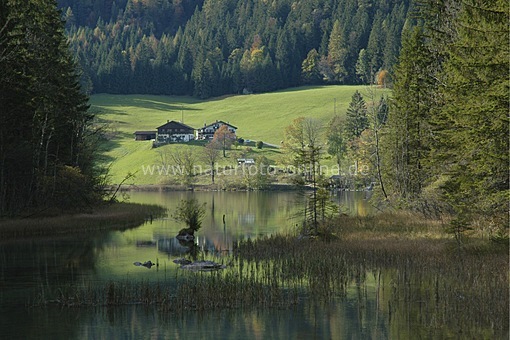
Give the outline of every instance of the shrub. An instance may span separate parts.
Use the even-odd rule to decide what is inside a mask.
[[[57,168],[54,176],[46,176],[43,178],[41,192],[41,206],[57,206],[63,211],[87,208],[101,201],[102,197],[100,192],[95,188],[95,183],[92,178],[82,173],[80,168],[69,166],[62,166]]]
[[[257,141],[256,145],[257,149],[262,149],[264,143],[261,141]]]
[[[201,204],[194,198],[185,200],[181,200],[174,213],[171,217],[176,221],[185,223],[190,230],[197,231],[201,226],[202,220],[205,214],[205,203]]]

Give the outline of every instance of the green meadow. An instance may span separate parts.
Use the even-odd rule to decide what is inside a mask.
[[[316,87],[303,87],[262,94],[229,96],[202,100],[191,97],[143,95],[120,95],[100,94],[92,96],[90,102],[92,110],[96,115],[98,122],[106,124],[105,133],[105,141],[102,146],[103,161],[110,166],[110,182],[119,184],[128,173],[136,173],[136,178],[130,182],[138,185],[163,184],[168,183],[168,176],[164,175],[144,173],[143,169],[155,165],[161,164],[161,153],[167,152],[173,148],[195,148],[199,153],[199,148],[203,147],[203,143],[195,142],[188,144],[172,144],[154,149],[151,141],[135,141],[133,133],[138,130],[153,130],[170,120],[182,121],[195,129],[220,119],[238,127],[237,136],[252,141],[249,145],[234,147],[227,154],[227,158],[221,160],[220,166],[234,166],[238,156],[249,157],[265,156],[274,164],[278,164],[280,149],[265,146],[261,151],[255,148],[253,141],[261,141],[278,146],[283,139],[285,127],[298,117],[313,117],[323,122],[325,127],[334,114],[344,115],[355,91],[361,92],[367,102],[369,90],[364,86],[318,86]],[[208,177],[204,175],[198,183],[208,184]],[[375,101],[379,100],[384,90],[377,90]]]

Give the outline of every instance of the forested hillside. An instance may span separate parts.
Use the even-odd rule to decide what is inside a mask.
[[[398,57],[402,30],[408,17],[410,0],[315,0],[305,1],[283,0],[264,1],[254,0],[239,1],[235,0],[59,0],[67,28],[72,50],[78,58],[84,73],[84,86],[91,93],[188,94],[203,98],[233,93],[270,91],[305,84],[356,84],[388,81]]]
[[[509,38],[509,3],[505,0],[488,1],[478,0],[468,0],[460,2],[453,0],[442,1],[424,0],[419,9],[424,24],[405,31],[399,63],[395,69],[393,100],[387,125],[383,131],[384,171],[388,194],[422,211],[439,216],[446,213],[456,217],[451,225],[457,234],[472,228],[483,228],[508,237],[509,161],[509,71],[510,67]],[[478,219],[478,224],[470,222]]]

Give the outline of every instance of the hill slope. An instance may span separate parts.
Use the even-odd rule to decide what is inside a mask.
[[[143,175],[143,168],[160,163],[160,153],[175,147],[185,147],[200,148],[200,145],[173,144],[152,150],[152,143],[148,141],[135,141],[133,133],[137,130],[153,130],[170,120],[180,121],[184,117],[184,123],[196,128],[217,120],[225,120],[238,127],[238,136],[254,141],[261,140],[267,143],[279,145],[283,137],[284,128],[291,124],[292,120],[300,116],[317,118],[326,125],[334,114],[336,105],[336,113],[343,115],[347,109],[353,93],[357,90],[364,94],[367,88],[361,86],[324,86],[322,87],[304,87],[271,93],[200,100],[190,97],[134,95],[95,95],[91,97],[91,106],[97,113],[98,120],[108,123],[110,131],[110,139],[104,146],[104,154],[108,162],[113,161],[111,169],[112,182],[119,183],[128,172],[138,172],[135,182],[139,184],[159,184],[165,181],[165,176],[153,175]],[[265,148],[261,152],[273,162],[277,162],[278,151]],[[236,161],[233,157],[222,161],[226,165]],[[245,150],[240,147],[239,152]]]
[[[202,98],[243,93],[245,89],[255,93],[260,93],[302,85],[319,84],[365,84],[383,80],[375,75],[383,69],[391,74],[399,54],[402,30],[413,23],[413,6],[410,0],[388,1],[359,0],[270,1],[248,0],[118,0],[114,1],[58,0],[66,25],[71,49],[79,61],[84,75],[83,84],[85,89],[94,93],[188,95]]]

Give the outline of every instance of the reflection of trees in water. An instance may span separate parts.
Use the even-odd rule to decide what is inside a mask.
[[[299,242],[293,239],[284,242],[282,238],[276,237],[264,241],[246,242],[239,245],[239,259],[235,264],[247,273],[254,272],[253,276],[271,282],[270,287],[292,287],[296,284],[304,299],[327,303],[333,302],[341,307],[347,299],[356,306],[357,322],[366,330],[381,324],[388,331],[384,334],[361,333],[361,337],[344,336],[336,338],[449,338],[453,334],[462,334],[462,338],[508,338],[509,308],[508,272],[501,269],[508,268],[508,257],[504,254],[463,253],[460,257],[443,246],[442,241],[430,240],[349,240],[342,242]],[[345,317],[338,322],[344,325],[347,321]]]
[[[359,216],[366,216],[373,212],[374,208],[370,205],[369,200],[372,195],[373,191],[342,191],[334,190],[333,193],[333,200],[339,204],[341,211],[342,211],[350,215]]]
[[[201,251],[198,245],[192,240],[187,241],[185,240],[178,240],[179,244],[184,248],[187,249],[186,254],[194,261],[196,261]]]
[[[205,237],[204,241],[199,241],[199,248],[214,252],[228,253],[232,248],[232,244],[240,239],[254,238],[276,232],[286,232],[302,220],[302,216],[296,213],[302,206],[303,198],[293,192],[176,192],[166,193],[160,197],[164,205],[170,208],[183,199],[195,198],[201,203],[206,203],[206,212],[201,230],[195,235],[199,238]],[[158,230],[161,235],[167,232],[162,229],[169,229],[178,230],[185,226],[166,223],[165,226]],[[176,255],[182,253],[179,248],[173,249]],[[141,194],[147,197],[155,194]],[[135,196],[140,194],[135,192]]]
[[[182,256],[188,252],[189,248],[181,244],[179,240],[174,237],[164,237],[156,235],[157,241],[157,247],[158,251],[168,254],[172,256]]]
[[[235,239],[239,234],[245,237],[257,237],[261,234],[267,234],[276,231],[286,231],[302,220],[296,215],[296,211],[302,208],[302,198],[296,197],[296,191],[270,192],[170,192],[158,193],[138,192],[132,193],[131,199],[135,202],[156,203],[166,206],[171,212],[180,200],[194,197],[201,203],[206,203],[206,214],[199,234],[206,235],[216,243],[220,242],[214,234],[223,232],[223,215],[225,215],[226,231],[227,235],[232,235]],[[164,227],[179,230],[185,226],[178,226],[166,221]]]
[[[182,199],[196,198],[200,203],[205,202],[207,213],[204,219],[203,228],[217,230],[223,227],[223,222],[222,218],[225,214],[225,221],[228,228],[235,228],[241,225],[245,228],[258,229],[281,217],[284,222],[288,217],[288,211],[293,209],[292,202],[293,192],[286,193],[262,192],[183,192],[181,193],[166,193],[162,198],[162,203],[171,209]]]
[[[54,334],[65,334],[64,338],[75,338],[80,320],[73,318],[59,308],[38,309],[40,308],[29,309],[25,306],[35,303],[38,298],[56,290],[75,285],[89,284],[82,277],[94,271],[97,258],[97,250],[101,248],[105,242],[100,238],[95,239],[80,237],[69,238],[49,239],[33,241],[16,241],[0,244],[0,286],[2,290],[0,297],[0,310],[2,317],[0,324],[1,333],[3,338],[18,338],[22,339],[39,338],[54,338]],[[10,337],[8,332],[12,329],[16,332]],[[58,324],[52,323],[47,320],[58,320]],[[50,314],[56,314],[55,318],[51,319]]]
[[[308,300],[288,310],[275,309],[271,310],[231,310],[208,312],[187,312],[180,314],[158,312],[158,308],[149,308],[138,306],[78,310],[70,308],[61,319],[62,323],[74,319],[75,334],[87,334],[87,338],[96,339],[108,338],[117,339],[145,339],[149,333],[152,338],[171,339],[191,338],[234,339],[252,338],[256,335],[261,338],[286,339],[303,339],[307,338],[332,339],[371,338],[362,336],[374,331],[369,328],[376,322],[373,318],[360,320],[357,311],[357,307],[350,301],[334,304],[318,304]],[[381,321],[379,332],[374,334],[388,334]],[[52,334],[44,332],[40,334]]]
[[[43,240],[45,241],[19,241],[0,245],[0,267],[2,283],[9,286],[19,283],[35,282],[45,285],[68,283],[74,282],[79,275],[86,271],[93,271],[96,259],[95,255],[98,244],[96,240],[72,238],[74,239]]]
[[[59,286],[76,284],[80,285],[84,283],[83,278],[95,273],[97,260],[104,248],[117,241],[114,236],[119,234],[115,232],[89,237],[81,235],[75,237],[47,238],[35,240],[25,240],[0,243],[0,285],[7,288],[18,287],[26,287],[25,300],[40,292],[41,287],[52,289]],[[1,295],[0,299],[9,298],[9,295]],[[19,297],[12,297],[13,300]]]

